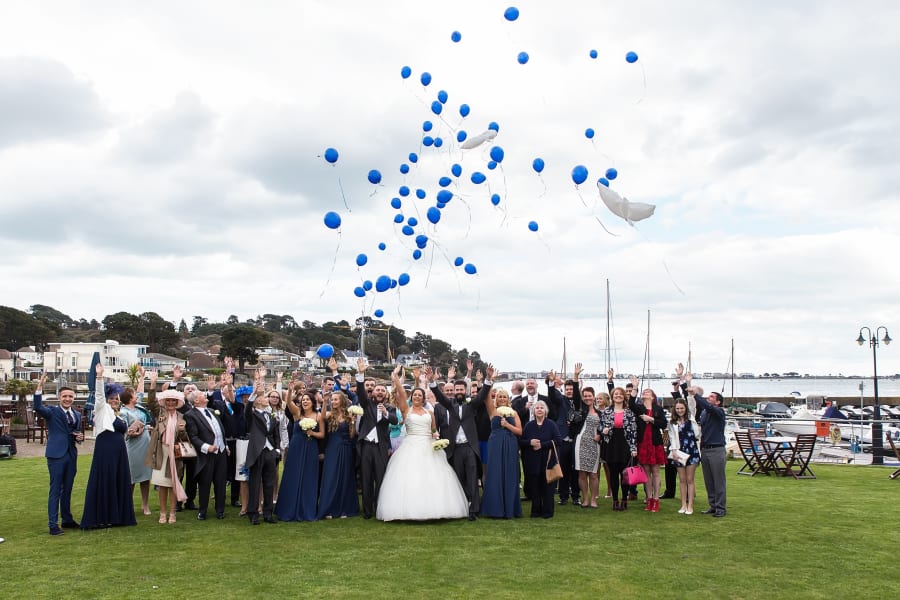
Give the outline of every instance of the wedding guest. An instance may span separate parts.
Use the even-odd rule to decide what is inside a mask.
[[[359,454],[359,467],[362,492],[364,518],[369,519],[375,516],[380,487],[385,475],[390,449],[389,424],[398,424],[397,409],[387,403],[387,390],[384,385],[375,385],[370,396],[365,387],[365,374],[368,364],[362,357],[357,359],[356,392],[359,404],[363,412],[358,423],[357,449]]]
[[[267,397],[271,413],[277,424],[279,435],[279,452],[276,457],[275,485],[273,494],[273,501],[277,502],[279,490],[279,474],[280,468],[286,457],[286,453],[289,446],[288,422],[289,420],[283,407],[284,397],[282,386],[282,373],[275,372],[276,382],[275,390],[267,392]]]
[[[125,438],[126,448],[128,456],[132,491],[135,485],[140,485],[141,507],[143,515],[150,515],[149,500],[149,492],[151,469],[145,465],[145,459],[149,445],[153,419],[149,412],[138,401],[143,398],[144,382],[144,371],[141,367],[139,371],[140,380],[139,393],[131,388],[125,388],[120,397],[122,404],[118,415],[125,421],[127,427]],[[155,386],[155,375],[151,380]]]
[[[227,471],[227,478],[230,488],[230,502],[232,507],[246,507],[249,492],[246,482],[237,480],[236,456],[237,452],[237,440],[246,437],[245,421],[243,416],[244,408],[243,403],[237,401],[232,377],[226,367],[226,372],[222,373],[219,386],[210,397],[208,407],[220,411],[220,419],[225,432]]]
[[[653,389],[647,388],[642,391],[640,402],[634,402],[630,405],[637,419],[638,458],[647,476],[647,498],[646,511],[659,512],[660,468],[666,461],[666,456],[663,445],[661,430],[666,427],[666,423],[664,411],[657,401],[657,397]]]
[[[197,451],[198,511],[198,520],[205,520],[208,508],[210,491],[212,486],[215,499],[215,511],[217,519],[224,519],[225,514],[227,471],[227,451],[224,426],[220,418],[221,411],[208,408],[209,398],[204,392],[194,391],[191,397],[193,408],[184,415],[186,427],[191,442]]]
[[[725,467],[726,463],[725,442],[725,431],[726,415],[722,403],[722,394],[713,391],[709,393],[708,399],[704,399],[700,393],[695,393],[694,398],[700,414],[699,424],[702,428],[701,453],[701,462],[709,507],[703,514],[710,514],[716,517],[724,517],[727,511],[726,506],[726,486]],[[692,375],[688,372],[685,376],[686,382],[690,385]]]
[[[359,515],[359,505],[356,482],[353,449],[356,436],[355,417],[348,412],[350,405],[349,399],[342,392],[334,391],[330,393],[330,406],[325,418],[327,433],[322,472],[317,518],[331,519],[336,516],[341,518]]]
[[[595,402],[594,388],[586,387],[581,391],[582,404],[583,424],[576,438],[575,447],[575,468],[578,473],[578,480],[583,500],[582,508],[598,508],[599,492],[600,436],[598,432],[600,424],[600,413]]]
[[[502,389],[498,389],[490,395],[485,404],[487,413],[490,417],[491,433],[488,442],[488,457],[484,480],[484,489],[481,504],[481,515],[496,518],[513,518],[523,516],[519,491],[520,470],[519,466],[518,438],[522,433],[522,427],[517,414],[510,406],[510,400],[508,392]]]
[[[676,468],[680,481],[681,507],[678,512],[689,515],[693,514],[693,504],[695,496],[695,470],[700,461],[700,452],[699,448],[701,431],[684,399],[679,398],[674,404],[668,429],[672,452],[675,458],[670,458],[669,462]],[[676,450],[685,454],[680,459],[675,452]]]
[[[291,390],[287,398],[287,410],[292,414],[294,434],[291,438],[290,449],[285,460],[278,501],[276,505],[276,515],[282,521],[316,521],[319,471],[318,441],[325,437],[325,426],[323,413],[316,411],[314,401],[304,385]]]
[[[537,382],[533,377],[526,380],[524,393],[519,397],[517,402],[511,404],[513,409],[518,413],[520,420],[523,426],[533,419],[534,407],[537,401],[542,401],[547,405],[548,401],[548,397],[538,393],[538,387]],[[529,471],[524,468],[524,450],[522,456],[524,491],[524,499],[529,500],[530,491],[534,486],[534,482],[531,481],[531,475]]]
[[[581,506],[581,490],[575,465],[575,439],[582,423],[580,410],[578,406],[581,402],[580,389],[578,379],[581,369],[581,363],[576,363],[574,378],[563,383],[560,377],[552,370],[547,379],[548,396],[552,402],[558,406],[556,422],[562,437],[558,450],[563,476],[558,483],[559,505],[567,505],[570,495],[574,506]],[[572,428],[571,418],[577,421]],[[565,390],[562,394],[559,390],[560,386]]]
[[[181,458],[175,456],[175,442],[189,441],[183,415],[177,410],[184,405],[183,393],[173,389],[167,389],[157,394],[155,386],[151,386],[149,393],[151,403],[161,402],[162,408],[156,418],[157,425],[152,431],[145,464],[151,468],[151,484],[157,486],[159,499],[160,511],[159,524],[172,524],[176,523],[176,502],[186,500],[186,495],[180,481],[184,469]],[[168,521],[166,514],[168,509]]]
[[[57,391],[59,406],[51,407],[42,405],[42,387],[47,377],[43,373],[34,393],[34,411],[45,420],[48,431],[48,438],[45,452],[49,473],[48,519],[49,533],[55,536],[63,535],[66,528],[78,528],[79,524],[74,519],[71,512],[71,496],[77,468],[77,452],[76,443],[81,443],[84,439],[81,414],[72,408],[75,397],[74,389],[61,386]],[[58,519],[62,517],[61,527]]]
[[[554,517],[554,505],[555,483],[548,483],[545,475],[546,469],[558,460],[555,450],[561,440],[557,424],[548,417],[548,408],[546,402],[539,400],[532,407],[535,418],[524,426],[519,444],[521,448],[525,472],[530,475],[531,488],[528,492],[532,502],[530,517],[534,518],[541,517],[546,519]]]
[[[617,511],[627,510],[627,492],[623,486],[621,502],[619,498],[619,491],[623,471],[637,455],[636,436],[636,424],[634,414],[628,406],[626,399],[626,391],[620,387],[614,387],[612,394],[612,404],[600,414],[600,429],[606,445],[606,458],[610,471],[610,481],[612,497],[612,510]]]
[[[245,465],[249,470],[249,499],[246,511],[252,525],[259,525],[260,501],[260,491],[262,491],[262,506],[263,520],[267,523],[276,523],[273,516],[274,492],[277,474],[276,460],[280,452],[280,442],[279,425],[271,410],[271,406],[280,400],[280,394],[274,389],[266,390],[264,382],[266,370],[263,366],[256,370],[254,385],[254,393],[245,410],[249,441]]]

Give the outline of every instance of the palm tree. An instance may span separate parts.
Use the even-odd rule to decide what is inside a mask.
[[[134,363],[129,366],[126,371],[126,374],[129,380],[131,387],[137,388],[140,378],[140,365]]]
[[[35,383],[19,379],[12,379],[6,382],[6,393],[12,395],[16,401],[16,422],[21,423],[27,423],[27,414],[28,408],[27,399],[27,395],[33,393],[36,388]]]

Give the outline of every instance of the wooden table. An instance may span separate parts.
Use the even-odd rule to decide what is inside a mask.
[[[760,438],[765,450],[763,470],[768,473],[773,473],[777,475],[785,475],[789,474],[787,460],[785,460],[785,453],[787,453],[789,458],[793,453],[797,438],[784,436],[775,436],[771,437]]]

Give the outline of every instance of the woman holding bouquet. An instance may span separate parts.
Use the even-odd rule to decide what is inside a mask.
[[[522,517],[522,512],[519,488],[520,473],[519,469],[518,438],[523,431],[518,415],[510,406],[509,393],[503,389],[498,389],[487,400],[486,405],[492,431],[488,440],[487,465],[485,473],[481,506],[481,515],[496,518],[507,518]]]
[[[397,367],[392,375],[393,388],[398,390],[398,407],[401,412],[406,429],[406,438],[389,460],[377,502],[376,518],[383,521],[402,520],[425,520],[463,518],[468,515],[468,501],[464,491],[443,450],[434,448],[433,443],[438,437],[434,414],[425,408],[425,390],[417,386],[411,393],[411,407],[407,402]]]
[[[318,510],[316,514],[317,518],[331,519],[334,515],[342,518],[359,515],[359,504],[355,474],[354,447],[356,435],[355,416],[349,411],[350,405],[349,399],[341,392],[335,391],[330,393],[330,409],[326,414],[324,421],[327,425],[327,436]]]
[[[303,393],[297,388],[290,390],[287,397],[287,408],[293,418],[293,434],[285,463],[275,514],[282,521],[309,521],[316,520],[319,470],[318,449],[318,440],[325,437],[325,429],[322,413],[316,412],[314,400],[304,389]],[[299,400],[299,407],[295,401]]]

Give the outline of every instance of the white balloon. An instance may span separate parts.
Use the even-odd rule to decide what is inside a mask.
[[[466,140],[464,142],[460,147],[462,149],[472,149],[477,147],[487,141],[492,140],[496,137],[497,131],[490,129],[482,133]]]
[[[655,210],[655,205],[645,203],[631,202],[626,198],[621,197],[613,190],[598,182],[598,187],[601,198],[611,212],[620,217],[633,226],[634,222],[645,219],[653,215]]]

